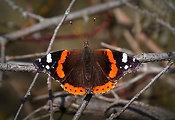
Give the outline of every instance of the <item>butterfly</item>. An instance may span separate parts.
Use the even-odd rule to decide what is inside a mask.
[[[84,42],[84,46],[82,50],[61,50],[53,52],[48,54],[42,58],[37,59],[34,63],[34,65],[38,71],[46,73],[52,77],[57,81],[61,83],[61,87],[66,91],[75,95],[94,94],[99,94],[104,93],[110,90],[116,86],[118,80],[128,73],[135,72],[138,68],[140,66],[140,62],[134,57],[132,57],[127,54],[123,52],[107,49],[100,49],[92,50],[89,45],[88,42]]]

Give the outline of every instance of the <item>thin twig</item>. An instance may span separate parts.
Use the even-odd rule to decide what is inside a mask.
[[[1,40],[1,62],[2,64],[5,63],[5,52],[6,42],[2,37]],[[0,71],[0,87],[1,85],[3,75],[3,73],[4,72]]]
[[[60,92],[53,93],[53,96],[56,97],[62,96],[69,95],[69,93],[64,91],[60,91]],[[33,99],[33,101],[37,101],[42,99],[49,98],[49,95],[47,94],[43,94],[45,95],[38,96]]]
[[[51,78],[52,77],[48,76],[47,81],[48,87],[49,97],[49,101],[48,101],[50,108],[50,120],[53,120],[53,113],[54,115],[53,106],[53,96],[51,84]]]
[[[149,83],[150,84],[148,84],[139,92],[123,107],[120,111],[116,113],[111,115],[108,120],[111,120],[115,118],[120,116],[129,106],[131,104],[133,104],[131,103],[135,101],[133,100],[135,100],[144,92],[152,85],[155,81],[169,69],[174,62],[170,61],[172,62],[169,62],[167,66],[159,73],[153,78],[151,80]]]
[[[175,116],[175,114],[174,113],[164,109],[160,108],[161,107],[152,106],[148,104],[138,101],[134,101],[120,117],[119,119],[114,119],[117,120],[124,120],[122,119],[127,120],[174,120]],[[120,99],[116,101],[108,106],[105,110],[106,110],[105,112],[105,116],[108,116],[113,112],[121,110],[122,107],[126,105],[129,101],[128,100]]]
[[[169,0],[168,1],[166,0],[161,0],[169,7],[167,8],[171,8],[174,12],[175,11],[175,7],[174,3]]]
[[[134,53],[130,50],[123,48],[117,47],[112,45],[106,44],[108,43],[101,42],[101,46],[107,48],[112,49],[110,50],[115,50],[127,53],[127,54],[134,55]]]
[[[160,61],[158,62],[164,61],[175,60],[175,51],[171,52],[163,53],[142,53],[144,54],[134,56],[136,59],[143,63],[150,62]]]
[[[30,86],[23,98],[20,106],[15,116],[14,120],[17,120],[17,118],[20,112],[23,107],[25,102],[27,99],[28,95],[30,95],[30,92],[35,83],[37,78],[38,78],[39,73],[36,73],[36,74],[31,84],[30,85]]]
[[[160,19],[157,13],[153,13],[148,11],[149,10],[143,9],[145,10],[140,9],[139,6],[135,6],[129,3],[126,3],[127,6],[142,14],[146,15],[150,17],[154,17],[156,22],[168,29],[174,34],[175,34],[175,28],[170,25],[170,24],[166,22],[162,19]]]
[[[51,40],[50,42],[47,50],[46,53],[47,54],[50,52],[52,45],[55,39],[55,37],[57,33],[64,21],[68,15],[72,6],[74,5],[72,4],[76,1],[74,0],[72,0],[67,9],[63,17],[58,25],[55,30]],[[35,83],[37,78],[39,74],[40,73],[36,73],[35,77],[34,77],[33,81],[28,90],[24,97],[19,109],[18,110],[18,111],[14,119],[15,120],[16,120],[24,104],[26,100],[28,95],[29,95],[28,92],[29,94],[31,90],[34,85],[34,83]],[[52,119],[52,115],[50,115],[51,117],[50,118]],[[51,86],[51,85],[52,84],[48,85]]]
[[[13,10],[17,10],[25,17],[30,17],[38,20],[39,21],[43,21],[44,19],[44,18],[40,16],[27,11],[26,11],[22,8],[16,5],[13,1],[9,0],[3,0],[8,3],[8,5],[12,7]]]
[[[148,72],[146,72],[144,73],[139,75],[130,80],[129,80],[126,82],[119,83],[115,89],[114,87],[114,91],[118,91],[127,87],[133,83],[137,82],[139,80],[148,74]]]
[[[112,89],[111,91],[110,89],[110,91],[115,99],[118,100],[120,98],[116,92]]]
[[[3,35],[5,39],[6,37],[8,42],[11,41],[17,40],[17,39],[30,34],[49,27],[49,26],[56,25],[60,22],[63,16],[61,15],[62,16],[52,17],[54,18],[49,18],[41,22],[26,28],[10,33]],[[100,4],[83,9],[76,12],[72,12],[67,18],[65,21],[65,22],[69,22],[68,21],[77,19],[82,18],[83,13],[84,14],[88,15],[92,15],[104,12],[109,10],[120,6],[124,4],[129,1],[131,0],[116,0],[118,1],[114,1],[103,3],[105,4]]]
[[[48,54],[50,52],[51,48],[51,47],[53,43],[60,28],[63,23],[67,17],[70,12],[70,8],[71,9],[73,5],[76,0],[72,0],[67,9],[65,12],[65,13],[61,20],[54,31],[53,35],[49,44],[46,54]]]
[[[20,72],[32,72],[36,73],[37,71],[37,70],[32,63],[23,63],[25,62],[21,63],[13,62],[10,62],[6,63],[0,63],[0,70],[5,71]]]
[[[82,114],[88,104],[91,99],[93,95],[94,94],[87,94],[84,99],[82,104],[74,116],[75,117],[71,120],[78,120]]]
[[[5,59],[6,61],[13,60],[23,59],[35,57],[40,57],[46,55],[46,53],[44,51],[43,53],[39,53],[29,54],[16,56],[8,56],[4,57],[7,59]]]
[[[45,107],[50,108],[46,106],[41,106],[43,107],[40,107],[35,110],[24,118],[23,120],[27,120],[32,116],[38,112],[42,111],[40,110],[45,110],[47,108]]]
[[[98,100],[102,100],[108,102],[113,102],[117,99],[113,98],[110,98],[105,96],[99,95],[97,94],[96,96],[95,94],[95,98],[100,99]]]
[[[69,14],[70,13],[70,9],[71,9],[76,0],[72,0],[67,9],[65,12],[65,13],[61,20],[55,29],[51,39],[47,50],[46,53],[47,55],[51,50],[51,46],[52,48],[53,43],[55,40],[57,34],[61,26]],[[51,78],[52,77],[48,76],[48,84],[47,82],[48,86],[49,95],[50,101],[49,99],[50,107],[50,112],[51,110],[50,115],[50,120],[53,120],[53,112],[54,114],[53,107],[53,100],[52,96],[53,96],[51,88]]]

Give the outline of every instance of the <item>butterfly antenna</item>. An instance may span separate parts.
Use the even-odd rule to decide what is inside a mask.
[[[95,26],[91,27],[91,29],[89,33],[87,35],[87,41],[86,39],[87,43],[90,39],[91,37],[92,39],[92,36],[96,33],[92,32],[94,27]],[[94,16],[93,21],[95,23],[96,22],[96,18]],[[96,24],[92,24],[94,25]]]
[[[72,24],[72,26],[74,30],[74,34],[77,34],[74,36],[78,36],[78,39],[79,37],[82,41],[83,39],[83,35],[79,33],[81,32],[77,32],[80,31],[80,27],[75,27],[73,22],[70,20],[69,22],[71,26]]]

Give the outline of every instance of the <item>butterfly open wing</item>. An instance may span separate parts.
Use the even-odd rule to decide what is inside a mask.
[[[135,58],[127,55],[126,53],[113,50],[106,49],[103,49],[99,50],[95,50],[94,53],[95,57],[96,55],[96,60],[98,64],[99,64],[102,69],[102,70],[107,77],[110,81],[117,82],[117,80],[121,78],[128,73],[135,72],[137,72],[136,71],[140,65],[140,62]]]
[[[70,73],[74,65],[79,61],[80,57],[81,51],[75,51],[71,50],[73,51],[65,50],[61,50],[59,51],[58,51],[50,53],[44,57],[42,58],[37,59],[34,63],[34,65],[38,70],[39,71],[46,73],[53,77],[54,79],[59,81],[62,82],[63,82]],[[70,62],[68,61],[70,56],[74,56],[74,59]]]
[[[92,51],[91,49],[87,47],[82,50],[83,51],[77,50],[64,50],[51,53],[42,58],[35,61],[34,64],[38,70],[46,73],[52,76],[55,80],[59,81],[62,85],[63,89],[73,94],[78,94],[82,95],[88,93],[97,94],[106,92],[115,87],[117,80],[124,76],[125,74],[136,71],[136,70],[140,64],[135,58],[131,57],[130,57],[125,53],[117,51],[112,51],[108,49],[104,49],[96,50]]]

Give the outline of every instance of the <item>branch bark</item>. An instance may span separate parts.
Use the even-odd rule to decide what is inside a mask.
[[[140,120],[138,119],[145,120],[151,119],[160,120],[166,120],[173,119],[175,118],[175,114],[167,110],[163,109],[159,107],[151,106],[147,104],[138,101],[134,101],[120,117],[120,119],[135,119]],[[130,101],[126,100],[120,99],[113,103],[102,100],[96,99],[98,98],[93,97],[86,108],[83,113],[85,114],[106,117],[106,118],[109,117],[110,114],[118,111]],[[73,113],[74,113],[82,103],[82,97],[78,96],[75,96],[69,95],[65,97],[61,96],[54,99],[53,104],[58,107],[55,107],[54,110],[59,111],[61,112],[60,108],[65,108],[68,114]],[[47,104],[45,107],[46,112],[49,108],[49,107]],[[62,104],[63,103],[65,104]]]

